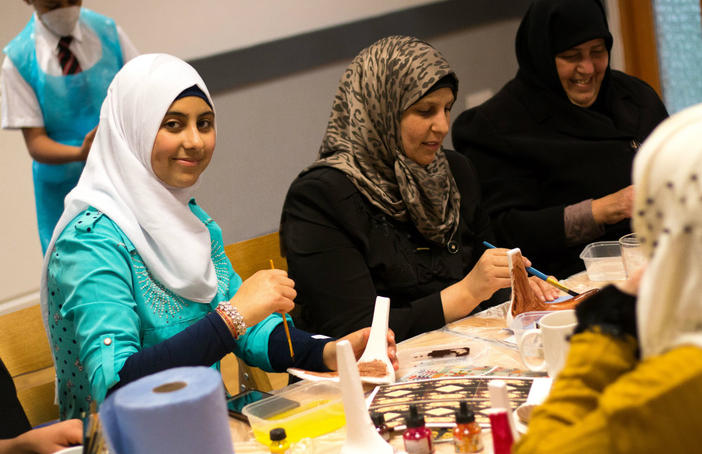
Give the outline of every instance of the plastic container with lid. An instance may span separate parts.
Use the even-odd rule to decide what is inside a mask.
[[[627,279],[621,252],[621,247],[618,241],[601,241],[588,244],[583,250],[579,257],[584,261],[588,277],[592,281],[609,281],[622,280]]]
[[[522,335],[527,329],[534,329],[538,327],[537,324],[542,317],[552,312],[553,311],[530,311],[528,312],[524,312],[514,317],[509,324],[509,329],[511,329],[515,336],[515,342],[518,346]]]
[[[318,382],[301,382],[287,387],[284,391],[262,400],[246,405],[242,411],[249,421],[255,438],[263,444],[269,444],[269,432],[276,427],[284,428],[289,442],[293,443],[307,437],[315,437],[343,427],[346,423],[339,384],[327,381]]]

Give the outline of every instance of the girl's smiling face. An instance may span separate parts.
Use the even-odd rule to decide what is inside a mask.
[[[214,113],[209,105],[201,98],[194,96],[189,96],[177,100],[172,103],[162,121],[154,142],[151,154],[151,165],[154,172],[159,179],[168,186],[179,188],[186,188],[196,183],[200,175],[207,167],[210,161],[214,150],[216,139],[216,134],[214,126]]]

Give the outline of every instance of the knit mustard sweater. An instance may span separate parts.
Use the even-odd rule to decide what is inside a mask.
[[[546,454],[597,453],[685,453],[702,452],[702,349],[694,346],[683,346],[639,362],[635,356],[636,343],[633,338],[622,340],[597,332],[585,332],[571,337],[571,348],[565,367],[554,382],[550,394],[545,403],[534,410],[527,433],[512,449],[515,454],[535,453]]]

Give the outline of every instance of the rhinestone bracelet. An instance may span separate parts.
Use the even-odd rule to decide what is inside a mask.
[[[234,328],[236,334],[234,338],[239,338],[245,334],[247,330],[247,327],[241,314],[236,307],[232,305],[229,301],[221,301],[217,307],[217,311],[222,315],[226,317],[225,321],[230,328]]]
[[[236,328],[233,323],[229,316],[221,309],[218,307],[217,309],[216,307],[216,312],[220,317],[227,327],[229,331],[231,336],[235,339],[238,337]]]

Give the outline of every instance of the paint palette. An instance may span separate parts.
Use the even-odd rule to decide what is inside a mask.
[[[457,377],[476,374],[472,372],[477,361],[486,353],[487,347],[485,343],[466,340],[459,343],[429,346],[407,349],[398,352],[398,361],[400,365],[397,375],[401,381],[411,381],[415,380],[445,377]]]

